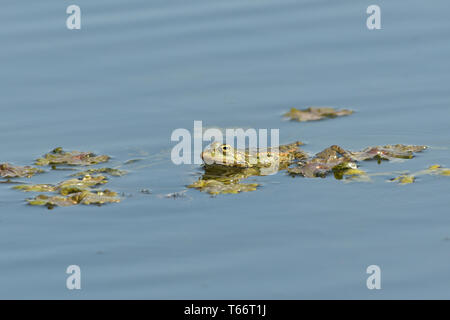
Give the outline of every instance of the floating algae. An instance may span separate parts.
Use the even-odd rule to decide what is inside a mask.
[[[416,181],[416,177],[426,175],[433,175],[450,176],[450,169],[448,168],[443,167],[439,165],[432,165],[426,169],[414,173],[408,174],[406,173],[394,178],[393,178],[388,181],[396,181],[400,183],[398,184],[408,184],[413,183]]]
[[[372,160],[378,160],[379,162],[382,160],[407,159],[411,159],[414,157],[414,153],[422,152],[428,147],[424,146],[408,145],[399,144],[394,145],[390,145],[369,147],[361,151],[357,152],[350,152],[352,159],[357,161]]]
[[[60,164],[73,165],[84,166],[96,164],[106,162],[111,158],[106,155],[98,155],[98,156],[91,152],[84,152],[74,151],[66,152],[60,147],[53,149],[50,153],[45,154],[43,157],[36,160],[35,164],[40,166],[51,165],[62,165]]]
[[[89,205],[102,205],[108,203],[117,203],[121,201],[121,200],[116,193],[108,190],[100,191],[85,191],[87,190],[79,192],[70,194],[66,196],[55,196],[39,195],[34,198],[27,200],[30,205],[39,206],[45,206],[49,209],[52,209],[56,206],[64,207],[76,205],[80,204]]]
[[[211,179],[200,179],[188,186],[188,188],[194,188],[212,195],[225,194],[237,194],[235,193],[254,191],[258,188],[259,184],[255,183],[248,183],[232,182],[231,180],[227,182]]]
[[[103,173],[113,176],[119,177],[124,175],[128,173],[127,171],[117,169],[113,168],[97,168],[95,169],[89,169],[79,172],[73,174],[72,176],[81,176],[90,174]]]
[[[327,118],[334,118],[349,115],[353,113],[353,110],[344,109],[338,110],[334,108],[328,107],[311,107],[304,109],[300,110],[296,108],[291,108],[291,110],[282,116],[287,117],[291,120],[300,122],[313,121],[321,120]]]
[[[24,191],[29,192],[57,192],[63,195],[67,195],[73,193],[80,192],[97,185],[104,184],[108,182],[104,176],[99,175],[97,176],[86,175],[82,177],[83,178],[66,180],[56,185],[47,184],[25,185],[19,185],[12,188],[15,189]]]
[[[21,184],[12,188],[14,189],[29,192],[34,192],[57,193],[53,195],[40,194],[33,198],[25,200],[31,205],[46,206],[50,209],[56,206],[64,207],[82,204],[88,205],[90,204],[99,205],[107,203],[116,203],[122,200],[115,192],[108,190],[97,190],[92,188],[108,183],[108,181],[104,175],[97,174],[102,173],[112,176],[121,176],[127,173],[126,171],[110,168],[96,168],[78,172],[72,175],[79,177],[65,180],[57,184]],[[96,155],[90,152],[84,152],[74,151],[66,152],[61,148],[57,148],[36,160],[36,164],[41,166],[48,165],[57,166],[55,165],[87,166],[108,161],[111,157],[104,155]],[[9,178],[24,177],[30,177],[37,173],[44,172],[42,169],[34,168],[29,166],[21,167],[4,163],[0,165],[0,177],[8,179],[6,182],[10,182]]]
[[[414,183],[416,179],[415,175],[403,174],[399,176],[394,178],[390,179],[390,181],[394,181],[399,182],[397,183],[404,185],[402,184],[407,184]]]
[[[0,165],[0,177],[10,179],[10,178],[25,177],[29,178],[38,173],[40,173],[45,172],[41,169],[40,169],[28,166],[14,166],[7,163],[3,163],[1,164]]]

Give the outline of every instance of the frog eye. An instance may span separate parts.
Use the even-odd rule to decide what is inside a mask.
[[[222,151],[226,152],[227,151],[231,148],[230,147],[226,145],[223,145],[222,147]]]

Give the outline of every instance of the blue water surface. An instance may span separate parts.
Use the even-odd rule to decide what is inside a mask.
[[[111,179],[108,187],[124,194],[123,202],[100,207],[80,206],[50,210],[27,206],[24,200],[28,195],[11,189],[11,185],[0,184],[0,298],[38,298],[217,299],[404,298],[450,298],[450,246],[449,177],[425,176],[406,186],[386,182],[389,176],[375,177],[372,183],[347,183],[333,179],[292,178],[283,173],[254,179],[263,186],[254,192],[213,197],[192,189],[176,200],[160,195],[182,191],[202,173],[199,165],[174,165],[170,158],[172,130],[182,127],[192,131],[194,120],[201,120],[205,127],[234,128],[279,128],[281,143],[304,140],[304,149],[313,154],[335,143],[353,151],[372,145],[401,143],[426,145],[431,148],[410,161],[389,163],[362,163],[362,168],[370,173],[407,170],[414,172],[435,164],[450,167],[450,38],[449,1],[376,0],[381,9],[382,30],[367,30],[366,9],[374,1],[328,0],[76,0],[82,11],[82,30],[66,29],[66,8],[75,1],[47,0],[29,2],[4,0],[0,12],[0,112],[1,161],[30,166],[36,158],[58,146],[71,150],[88,150],[112,156],[114,165],[136,157],[144,160],[128,166],[129,175]],[[301,108],[312,105],[346,107],[357,111],[351,116],[327,121],[303,123],[284,121],[280,115],[295,106]],[[66,267],[79,264],[82,274],[82,290],[66,289]],[[367,266],[379,265],[382,273],[381,290],[367,290]],[[54,171],[30,179],[39,183],[58,182],[72,172]]]

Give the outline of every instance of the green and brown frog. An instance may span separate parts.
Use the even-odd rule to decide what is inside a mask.
[[[213,143],[201,153],[201,157],[205,165],[219,165],[228,167],[243,168],[260,168],[258,169],[284,167],[292,162],[292,161],[307,158],[306,154],[298,149],[298,146],[302,145],[302,143],[298,141],[290,144],[280,146],[277,148],[253,149],[236,149],[228,144],[222,144],[218,142]]]
[[[256,183],[241,183],[240,180],[253,176],[261,176],[275,174],[280,170],[287,169],[291,163],[307,158],[307,154],[298,148],[302,143],[298,141],[293,143],[279,146],[278,148],[252,149],[236,149],[228,144],[223,144],[218,142],[214,142],[202,152],[201,157],[204,163],[204,173],[199,180],[188,186],[214,195],[226,193],[236,193],[255,190],[259,185]]]

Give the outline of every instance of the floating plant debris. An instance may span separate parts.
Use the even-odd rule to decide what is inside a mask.
[[[106,203],[111,203],[120,202],[121,198],[115,192],[108,190],[103,191],[94,189],[97,186],[106,184],[108,181],[104,175],[100,175],[99,173],[107,174],[111,176],[122,176],[128,172],[113,168],[94,168],[78,172],[73,174],[76,178],[65,180],[57,184],[21,184],[14,186],[13,189],[29,192],[34,192],[57,193],[54,195],[41,194],[26,201],[31,205],[42,205],[51,208],[58,206],[65,207],[80,204],[93,204],[98,205]],[[85,152],[73,151],[67,152],[60,148],[56,148],[35,161],[39,166],[50,165],[57,169],[61,169],[56,165],[85,166],[106,162],[111,158],[106,155],[96,155],[91,152]],[[45,172],[44,170],[28,166],[13,166],[7,163],[4,163],[0,165],[0,176],[9,180],[1,181],[6,183],[11,182],[9,179],[19,177],[30,177],[37,173]]]
[[[209,179],[205,180],[201,179],[187,186],[190,188],[194,188],[199,190],[203,192],[206,192],[212,195],[225,194],[234,194],[244,192],[255,191],[260,184],[254,183],[247,183],[231,182],[227,183],[219,180]]]
[[[432,165],[426,170],[425,171],[430,174],[435,174],[445,176],[450,176],[450,170],[449,168],[445,168],[439,165]]]
[[[390,181],[396,181],[400,183],[401,184],[407,184],[412,183],[416,181],[416,177],[426,175],[433,175],[450,176],[450,169],[448,168],[443,167],[439,165],[432,165],[426,169],[414,173],[408,174],[406,173],[394,178],[390,179]]]
[[[96,155],[91,152],[83,152],[75,151],[65,152],[62,148],[58,147],[53,150],[49,153],[45,154],[43,157],[36,160],[35,164],[40,166],[51,165],[62,165],[60,164],[73,165],[84,166],[96,164],[106,162],[111,158],[106,155]]]
[[[96,168],[94,169],[90,169],[75,173],[71,176],[81,176],[91,174],[103,173],[107,174],[111,176],[115,176],[119,177],[124,175],[128,173],[127,171],[111,168]]]
[[[321,120],[327,118],[334,118],[349,115],[353,113],[353,110],[343,109],[338,110],[330,107],[310,107],[302,110],[295,108],[291,108],[291,110],[282,116],[290,118],[290,120],[299,122],[314,121]]]
[[[369,147],[362,151],[356,152],[350,152],[352,158],[357,161],[371,160],[373,159],[381,161],[382,160],[405,159],[410,159],[414,157],[414,153],[422,152],[428,147],[424,146],[408,145],[399,144],[394,145],[390,145]]]
[[[38,173],[40,173],[45,172],[41,169],[35,168],[28,166],[14,166],[7,163],[3,163],[1,164],[0,165],[0,177],[9,179],[10,178],[25,177],[29,178]]]
[[[99,175],[97,176],[86,175],[81,178],[77,179],[72,179],[64,181],[56,185],[47,184],[25,185],[19,185],[12,188],[15,189],[24,191],[29,192],[58,192],[62,195],[66,195],[83,191],[89,188],[97,185],[104,184],[108,182],[104,176]]]
[[[121,200],[116,193],[108,190],[102,191],[83,191],[75,193],[72,193],[66,196],[55,196],[39,195],[34,198],[27,200],[30,205],[39,206],[47,206],[47,208],[52,209],[57,206],[64,207],[76,205],[80,204],[89,205],[100,205],[108,203],[117,203],[121,201]]]
[[[395,181],[399,183],[400,184],[407,184],[414,183],[416,179],[417,178],[413,175],[403,174],[399,176],[394,178],[390,179],[390,181]]]

